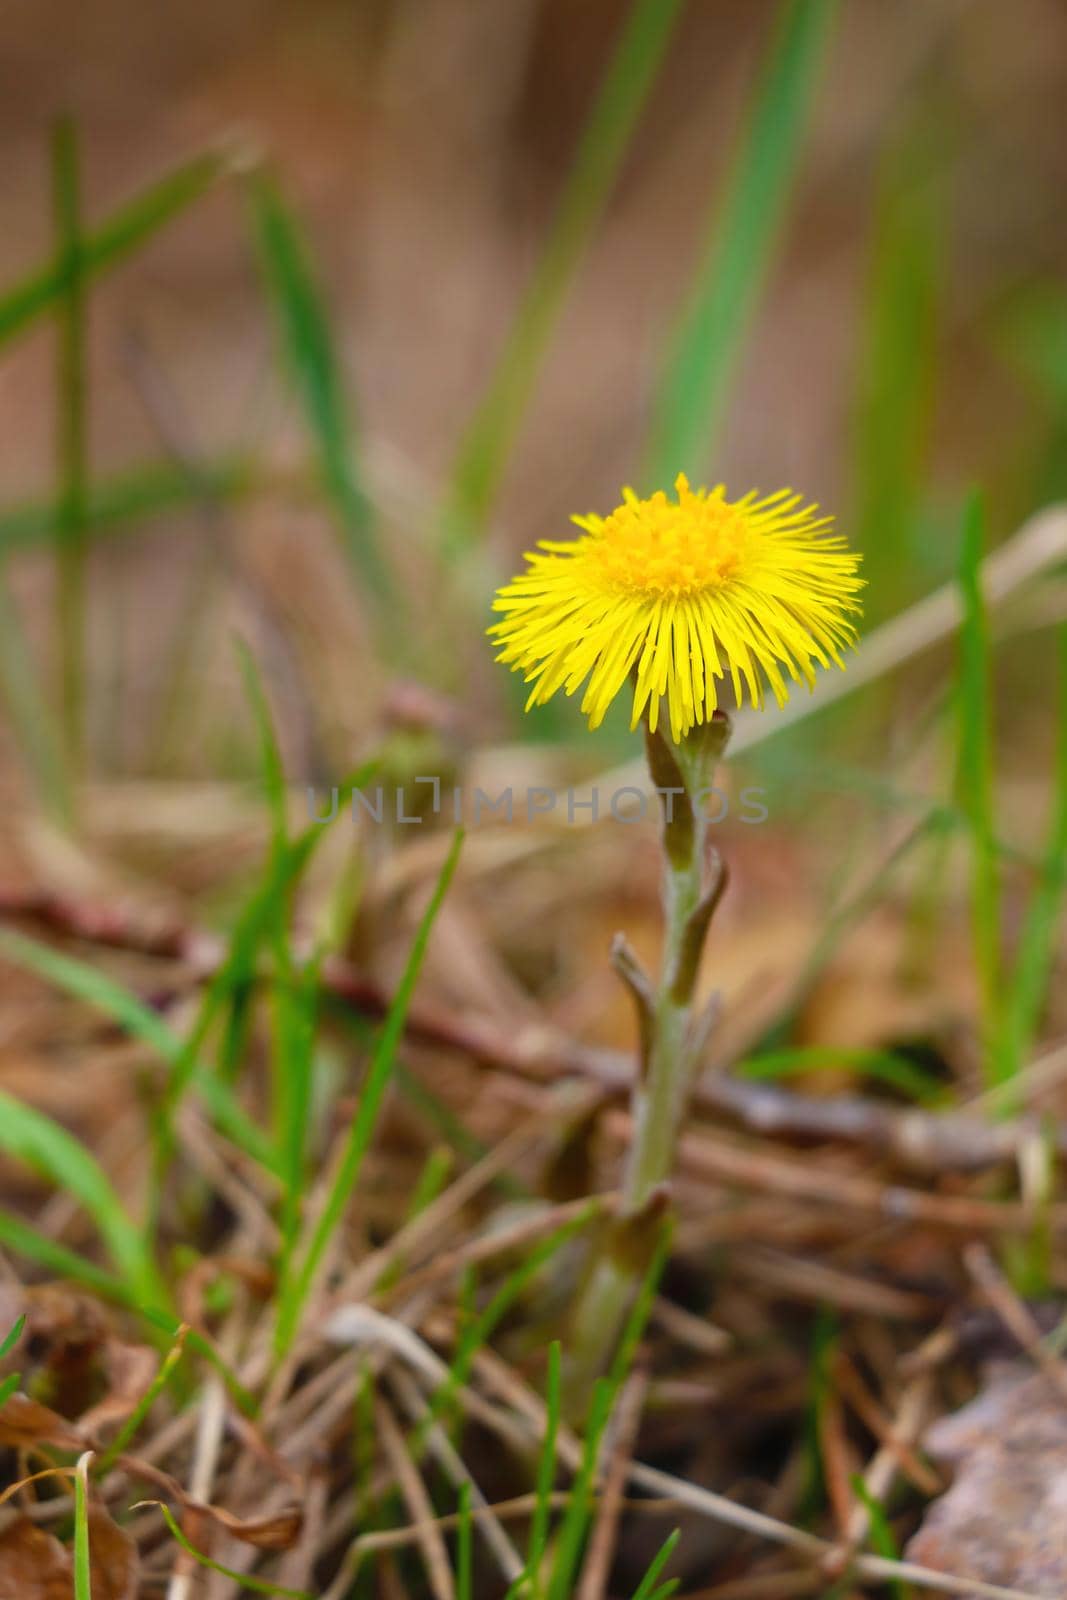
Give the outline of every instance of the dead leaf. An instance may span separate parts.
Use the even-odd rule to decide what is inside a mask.
[[[138,1553],[132,1540],[114,1521],[104,1507],[95,1505],[90,1508],[88,1517],[91,1572],[91,1589],[93,1600],[135,1600],[138,1591],[140,1570]]]
[[[27,1322],[10,1364],[23,1374],[25,1388],[45,1400],[64,1417],[77,1417],[101,1394],[101,1360],[110,1337],[111,1321],[109,1313],[92,1295],[64,1284],[46,1284],[29,1287],[7,1286],[0,1293],[0,1326],[11,1312],[11,1319],[24,1314]]]
[[[73,1600],[73,1563],[70,1549],[26,1518],[20,1518],[0,1534],[0,1600]],[[136,1547],[102,1506],[93,1505],[88,1515],[92,1600],[136,1600],[140,1568]]]
[[[992,1368],[989,1379],[976,1398],[929,1429],[923,1443],[930,1456],[956,1468],[954,1485],[928,1509],[921,1527],[906,1549],[907,1558],[935,1570],[1024,1591],[1036,1597],[1062,1597],[1067,1591],[1067,1449],[1067,1407],[1045,1376],[1017,1363]]]
[[[112,1325],[109,1313],[99,1300],[89,1293],[61,1283],[49,1283],[21,1289],[22,1307],[27,1316],[27,1334],[37,1339],[44,1348],[45,1359],[54,1365],[93,1352],[108,1336]]]
[[[72,1600],[73,1592],[72,1562],[69,1550],[54,1536],[39,1528],[27,1518],[20,1518],[0,1533],[0,1600]]]
[[[264,1550],[284,1550],[290,1548],[299,1536],[303,1520],[302,1510],[295,1506],[289,1506],[270,1516],[244,1520],[223,1509],[192,1500],[186,1500],[184,1509],[194,1517],[204,1516],[221,1526],[227,1533],[243,1542]]]
[[[79,1418],[79,1427],[85,1434],[96,1437],[102,1426],[123,1421],[129,1416],[153,1381],[157,1371],[158,1357],[154,1350],[144,1345],[127,1343],[117,1339],[108,1339],[104,1345],[103,1354],[108,1393]]]
[[[17,1393],[12,1395],[0,1409],[0,1444],[19,1448],[37,1444],[48,1444],[64,1449],[79,1450],[85,1448],[85,1437],[58,1413],[24,1395]]]

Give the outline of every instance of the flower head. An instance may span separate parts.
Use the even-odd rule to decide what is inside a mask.
[[[784,675],[814,687],[814,664],[843,666],[840,650],[856,640],[850,615],[859,612],[858,555],[848,551],[844,538],[826,533],[832,521],[787,489],[760,499],[755,492],[730,502],[723,487],[693,491],[684,476],[677,477],[675,502],[660,490],[644,501],[627,488],[622,504],[606,518],[594,515],[573,517],[584,536],[564,542],[541,540],[523,572],[499,590],[493,608],[503,616],[488,631],[499,647],[498,657],[533,685],[526,708],[547,701],[560,687],[571,695],[588,679],[581,707],[594,729],[631,676],[634,681],[632,727],[645,715],[654,732],[666,698],[672,739],[680,742],[694,725],[710,720],[719,700],[718,682],[729,672],[739,705],[746,686],[753,705],[763,706],[765,679],[780,706],[789,695]]]

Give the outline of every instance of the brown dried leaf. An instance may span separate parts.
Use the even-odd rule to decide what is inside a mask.
[[[27,1316],[27,1331],[46,1347],[46,1358],[53,1363],[90,1352],[101,1345],[108,1336],[111,1328],[111,1317],[99,1299],[88,1293],[65,1284],[43,1284],[21,1289],[22,1307]]]
[[[263,1549],[285,1550],[295,1543],[302,1529],[304,1511],[294,1504],[268,1516],[245,1520],[222,1508],[188,1497],[179,1483],[169,1474],[137,1457],[123,1454],[119,1458],[119,1463],[127,1473],[154,1484],[166,1500],[180,1507],[183,1530],[192,1543],[203,1547],[208,1536],[204,1524],[213,1524],[235,1538]],[[161,1504],[158,1499],[144,1504]]]
[[[70,1550],[52,1535],[40,1529],[27,1518],[20,1518],[0,1534],[0,1600],[73,1600],[73,1564]],[[139,1560],[135,1546],[102,1506],[93,1506],[88,1510],[92,1600],[136,1600],[139,1581]]]
[[[24,1395],[17,1393],[12,1395],[0,1409],[0,1445],[19,1447],[37,1444],[49,1444],[59,1448],[76,1450],[84,1448],[85,1442],[84,1436],[58,1413]]]
[[[117,1339],[109,1339],[104,1346],[104,1360],[109,1392],[79,1418],[79,1426],[84,1433],[95,1437],[102,1426],[123,1421],[135,1407],[155,1377],[158,1361],[156,1353],[149,1346],[127,1343]]]
[[[93,1600],[135,1600],[138,1591],[140,1568],[137,1550],[131,1539],[113,1520],[102,1506],[93,1505],[88,1515],[91,1574],[91,1588]]]
[[[976,1398],[929,1430],[923,1444],[931,1456],[956,1467],[955,1483],[927,1512],[922,1525],[907,1547],[907,1558],[935,1570],[1020,1590],[1039,1598],[1067,1595],[1067,1522],[1062,1513],[1067,1501],[1067,1406],[1045,1377],[1015,1363],[992,1369],[990,1379]]]
[[[187,1500],[185,1509],[195,1517],[205,1516],[221,1526],[227,1533],[243,1542],[265,1550],[286,1550],[295,1543],[301,1530],[304,1515],[299,1507],[289,1506],[270,1516],[254,1519],[244,1520],[223,1509],[200,1502]]]
[[[59,1283],[26,1287],[11,1284],[0,1291],[0,1327],[7,1328],[21,1314],[27,1319],[18,1348],[8,1360],[8,1366],[34,1378],[24,1386],[45,1398],[61,1414],[70,1418],[82,1412],[99,1393],[99,1358],[110,1332],[109,1313],[92,1295]]]
[[[20,1518],[0,1533],[0,1600],[72,1600],[73,1592],[72,1562],[69,1551],[52,1535],[37,1527],[28,1518]]]

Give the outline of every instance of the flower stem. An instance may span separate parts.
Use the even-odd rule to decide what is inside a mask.
[[[726,883],[722,863],[708,848],[707,792],[730,732],[729,719],[717,712],[710,723],[697,728],[679,745],[670,744],[661,733],[645,732],[650,773],[662,803],[664,856],[663,901],[665,928],[659,983],[654,993],[624,941],[616,941],[615,964],[636,998],[641,1022],[642,1060],[632,1099],[632,1136],[620,1214],[580,1294],[572,1322],[572,1356],[568,1400],[577,1411],[609,1357],[652,1244],[649,1223],[658,1226],[673,1171],[676,1146],[704,1027],[693,1015],[694,992],[707,929]]]
[[[699,850],[703,847],[704,818],[701,826],[694,830],[694,858],[681,869],[667,868],[664,875],[663,894],[666,923],[660,988],[656,998],[650,1053],[632,1097],[633,1134],[624,1188],[624,1210],[632,1214],[641,1211],[656,1188],[671,1177],[676,1140],[687,1097],[690,1062],[686,1044],[692,995],[691,988],[677,995],[670,980],[679,963],[687,926],[698,905],[701,889]]]
[[[632,1216],[645,1208],[657,1188],[671,1178],[678,1132],[686,1106],[694,1063],[692,1009],[696,981],[708,925],[726,882],[718,857],[708,863],[706,796],[730,731],[729,721],[721,712],[679,745],[670,745],[657,733],[646,734],[650,771],[662,801],[664,854],[663,901],[665,929],[661,970],[646,1056],[632,1100],[633,1134],[624,1192],[624,1211]]]

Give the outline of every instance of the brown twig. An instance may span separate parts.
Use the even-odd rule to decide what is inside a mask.
[[[942,1488],[940,1480],[915,1454],[913,1446],[918,1439],[927,1416],[932,1385],[932,1374],[924,1372],[912,1379],[905,1387],[893,1418],[885,1429],[879,1447],[864,1473],[863,1482],[871,1500],[880,1503],[887,1496],[897,1472],[902,1471],[927,1494],[937,1494]],[[870,1524],[870,1512],[866,1503],[859,1502],[855,1506],[846,1528],[846,1543],[853,1552],[863,1543]],[[859,1410],[856,1387],[850,1390],[847,1378],[841,1385],[854,1407]],[[878,1416],[871,1420],[869,1412],[863,1419],[873,1428],[886,1420]],[[850,1371],[844,1362],[841,1369],[842,1378]]]
[[[611,1214],[617,1206],[618,1195],[610,1193],[568,1202],[554,1207],[538,1209],[534,1215],[522,1217],[505,1229],[476,1237],[468,1242],[434,1258],[388,1287],[380,1296],[388,1305],[404,1299],[415,1292],[453,1277],[465,1268],[496,1258],[545,1237],[585,1214],[591,1224]]]
[[[842,1552],[838,1545],[657,1468],[635,1461],[629,1466],[628,1482],[658,1497],[667,1498],[705,1518],[801,1554],[822,1570]],[[898,1581],[971,1600],[1037,1600],[1033,1595],[987,1583],[972,1577],[943,1573],[912,1563],[860,1552],[852,1559],[850,1571],[873,1582]],[[542,1440],[548,1425],[547,1412],[542,1399],[492,1352],[484,1348],[474,1357],[474,1369],[513,1405]],[[557,1435],[557,1452],[561,1461],[573,1468],[580,1457],[580,1446],[570,1431],[561,1427]]]
[[[774,1291],[787,1293],[798,1300],[819,1303],[831,1302],[842,1308],[887,1320],[919,1321],[927,1318],[938,1310],[940,1303],[929,1296],[862,1277],[808,1256],[795,1257],[779,1250],[754,1245],[737,1253],[730,1266],[730,1273],[771,1286]]]
[[[816,1423],[823,1476],[830,1510],[840,1539],[845,1539],[854,1504],[854,1496],[851,1484],[856,1465],[853,1449],[845,1430],[844,1410],[836,1382],[836,1373],[831,1373],[822,1402],[818,1407]]]
[[[398,1484],[412,1520],[420,1529],[418,1542],[432,1593],[436,1600],[455,1600],[455,1588],[447,1548],[434,1516],[433,1506],[425,1486],[408,1450],[402,1433],[389,1405],[381,1396],[376,1396],[374,1409],[378,1436]]]
[[[441,1423],[436,1420],[411,1375],[400,1367],[393,1367],[390,1373],[391,1385],[413,1424],[423,1431],[426,1447],[454,1487],[467,1486],[470,1497],[470,1510],[480,1512],[482,1517],[477,1525],[484,1537],[485,1544],[498,1564],[505,1583],[513,1584],[523,1571],[524,1563],[517,1550],[498,1520],[492,1516],[487,1499],[465,1464]]]
[[[691,1092],[694,1110],[727,1117],[748,1131],[787,1138],[833,1140],[874,1151],[918,1173],[978,1171],[1016,1159],[1036,1126],[1027,1118],[991,1122],[979,1113],[902,1110],[858,1095],[838,1094],[828,1100],[745,1080],[721,1071],[703,1074]],[[509,1031],[487,1018],[465,1016],[421,1001],[409,1009],[405,1032],[410,1042],[453,1051],[486,1068],[497,1068],[543,1083],[574,1075],[596,1084],[604,1094],[622,1097],[630,1092],[635,1064],[628,1053],[579,1045],[549,1026],[525,1026]],[[88,904],[43,890],[0,886],[0,917],[32,920],[60,935],[185,964],[197,981],[211,977],[224,959],[225,947],[214,935],[182,925],[170,916],[148,917],[128,906]],[[324,963],[321,982],[327,995],[365,1016],[378,1019],[386,1014],[392,997],[387,988],[336,955]],[[1058,1124],[1052,1137],[1057,1154],[1067,1155],[1067,1125]]]
[[[428,1525],[414,1522],[403,1527],[378,1530],[359,1535],[350,1545],[336,1578],[322,1595],[321,1600],[340,1600],[350,1591],[353,1571],[363,1554],[402,1549],[418,1542]],[[469,1514],[474,1525],[491,1518],[501,1522],[528,1518],[537,1508],[542,1497],[534,1493],[528,1493],[479,1508],[473,1507]],[[671,1515],[681,1509],[673,1499],[642,1497],[624,1499],[622,1509],[629,1513],[650,1516]],[[555,1490],[546,1497],[550,1509],[566,1509],[572,1498],[570,1490]],[[459,1513],[450,1513],[433,1519],[434,1525],[443,1533],[455,1530],[462,1520]]]
[[[987,1248],[975,1241],[963,1251],[963,1260],[971,1276],[1005,1327],[1047,1379],[1061,1400],[1067,1400],[1067,1365],[1044,1344],[1041,1332],[1026,1306],[1015,1293],[996,1265]]]
[[[694,1175],[799,1199],[808,1199],[837,1207],[848,1207],[893,1221],[926,1223],[936,1226],[980,1232],[1025,1232],[1034,1226],[1033,1212],[1023,1204],[937,1194],[836,1171],[823,1165],[804,1164],[752,1147],[743,1147],[704,1133],[682,1136],[679,1152],[680,1166]],[[618,1139],[629,1138],[630,1118],[618,1110],[608,1115],[607,1128]],[[1067,1206],[1049,1207],[1043,1217],[1055,1232],[1067,1231]]]
[[[906,1384],[893,1417],[889,1417],[879,1402],[871,1393],[846,1353],[839,1350],[836,1371],[837,1383],[843,1397],[880,1443],[876,1461],[884,1457],[889,1477],[884,1480],[881,1466],[873,1478],[868,1477],[868,1488],[880,1499],[891,1484],[893,1472],[900,1471],[924,1494],[932,1496],[942,1492],[942,1480],[917,1455],[913,1446],[919,1436],[930,1385],[929,1374],[925,1373]]]

